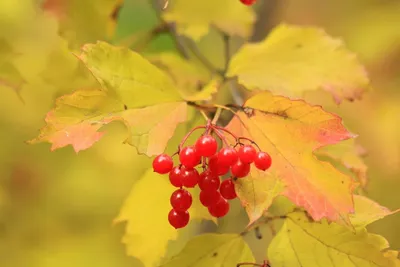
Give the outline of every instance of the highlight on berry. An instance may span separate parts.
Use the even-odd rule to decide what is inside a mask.
[[[190,217],[189,210],[193,201],[191,193],[186,188],[193,188],[197,186],[201,189],[198,197],[201,203],[213,217],[219,218],[224,216],[230,211],[230,205],[229,200],[233,200],[237,197],[234,180],[239,179],[244,179],[249,175],[252,163],[257,170],[266,171],[271,167],[272,161],[270,155],[266,152],[261,150],[257,144],[251,139],[244,137],[239,137],[223,127],[218,126],[208,121],[206,125],[195,127],[184,137],[179,145],[178,150],[172,156],[165,154],[161,154],[155,157],[153,161],[153,171],[162,174],[168,174],[170,184],[178,189],[172,193],[170,200],[172,210],[168,213],[168,220],[171,226],[177,229],[185,227],[189,223]],[[194,144],[185,145],[186,141],[195,131],[201,129],[203,132]],[[231,135],[235,139],[235,144],[229,144],[223,134]],[[173,156],[177,156],[177,162],[174,166]]]

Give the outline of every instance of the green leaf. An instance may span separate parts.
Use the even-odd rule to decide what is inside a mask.
[[[234,182],[235,184],[235,189],[239,199],[241,200],[241,204],[245,209],[247,213],[251,223],[262,215],[270,206],[275,198],[283,192],[285,187],[283,183],[280,179],[269,172],[260,171],[252,166],[250,175],[242,179],[238,179]]]
[[[211,267],[234,266],[242,262],[255,262],[254,256],[246,243],[240,235],[236,234],[204,234],[193,238],[193,239],[188,242],[184,248],[179,254],[172,258],[160,267],[173,267],[177,266],[182,267]]]
[[[385,217],[392,214],[396,213],[400,211],[400,209],[391,212],[388,208],[382,206],[370,199],[366,197],[359,195],[354,195],[355,213],[350,215],[350,220],[352,224],[355,228],[363,228],[367,226],[367,225]]]
[[[252,28],[252,26],[256,19],[254,11],[250,8],[245,6],[238,1],[224,0],[215,1],[211,0],[196,1],[174,0],[169,3],[168,9],[164,12],[163,17],[167,22],[176,22],[178,33],[188,36],[195,40],[199,39],[208,33],[211,25],[216,27],[220,30],[230,35],[236,35],[246,37],[250,35]]]
[[[400,263],[395,252],[387,253],[385,251],[388,246],[387,241],[381,236],[368,233],[365,229],[360,229],[355,233],[348,229],[335,223],[328,224],[326,221],[318,222],[311,221],[306,217],[304,213],[295,213],[288,215],[281,229],[268,248],[268,258],[272,267],[282,267],[286,266],[295,267],[316,267],[320,266],[329,267],[369,267],[373,266],[388,267],[399,267]]]
[[[121,121],[126,125],[129,133],[126,142],[136,147],[139,153],[143,153],[149,156],[155,155],[163,152],[177,125],[187,120],[187,104],[181,98],[172,81],[166,74],[139,55],[125,48],[119,48],[100,42],[98,44],[85,46],[84,52],[81,57],[104,88],[96,89],[79,90],[71,94],[59,98],[54,109],[47,114],[46,121],[47,125],[41,129],[40,136],[28,142],[35,143],[46,141],[52,143],[52,150],[71,144],[76,152],[89,148],[100,139],[103,134],[97,131],[103,126],[113,121]]]
[[[303,92],[309,90],[323,89],[332,94],[335,100],[339,103],[344,99],[352,100],[360,98],[369,82],[366,71],[353,54],[346,49],[341,41],[328,36],[322,29],[311,27],[304,27],[282,24],[274,29],[266,39],[259,43],[244,45],[231,60],[227,76],[237,76],[241,84],[252,90],[259,89],[289,96],[302,96]]]
[[[172,193],[177,188],[171,187],[168,178],[155,173],[150,167],[134,185],[120,212],[119,216],[115,219],[115,223],[126,221],[126,231],[123,240],[127,247],[127,254],[140,259],[145,267],[155,266],[166,252],[168,241],[177,239],[179,231],[173,228],[168,221],[168,214],[171,209],[169,200]],[[202,212],[198,212],[199,205],[194,205],[189,210],[191,220],[196,219],[209,219],[209,215],[203,218]],[[151,187],[151,193],[148,192]]]

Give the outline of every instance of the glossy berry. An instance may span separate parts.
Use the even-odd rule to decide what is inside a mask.
[[[233,176],[237,178],[241,178],[246,176],[249,174],[250,170],[250,164],[244,163],[239,160],[231,167],[231,172]]]
[[[221,176],[229,172],[230,166],[222,165],[223,164],[218,164],[218,155],[213,155],[215,156],[210,157],[208,163],[208,167],[210,171],[218,176]]]
[[[249,145],[244,145],[239,148],[238,154],[239,158],[243,163],[247,163],[249,164],[253,162],[256,157],[257,153],[255,148],[253,146]]]
[[[210,214],[215,217],[222,217],[226,215],[228,213],[230,206],[228,202],[225,198],[221,197],[217,202],[209,206],[208,209]]]
[[[170,172],[173,166],[173,162],[171,157],[169,155],[165,154],[161,154],[154,158],[153,163],[152,162],[154,172],[156,172],[160,174],[165,174]]]
[[[269,154],[265,152],[258,152],[258,153],[254,161],[255,166],[259,169],[264,171],[268,169],[271,166],[272,160]]]
[[[235,189],[234,184],[231,179],[227,179],[229,180],[225,180],[221,183],[219,191],[223,198],[230,200],[235,198],[237,197]]]
[[[201,157],[197,153],[196,149],[192,146],[190,146],[183,148],[181,152],[180,150],[179,156],[181,164],[185,166],[185,167],[192,168],[199,164],[200,162]]]
[[[199,195],[200,202],[201,202],[203,206],[208,207],[214,203],[217,203],[222,196],[221,195],[217,190],[210,190],[206,191],[201,191]]]
[[[188,212],[188,211],[181,212],[173,209],[169,212],[168,216],[168,220],[171,225],[176,229],[185,227],[188,224],[190,216]]]
[[[241,3],[248,6],[252,5],[257,1],[255,0],[240,0]]]
[[[206,191],[218,190],[218,189],[220,185],[220,180],[218,176],[207,170],[200,174],[199,182],[199,186],[201,190]]]
[[[231,166],[236,163],[237,159],[238,161],[238,156],[237,152],[234,148],[230,147],[225,147],[220,150],[218,154],[218,164],[220,164],[226,166]]]
[[[217,142],[213,136],[209,135],[204,135],[199,138],[196,143],[195,146],[197,152],[199,156],[209,157],[215,154],[217,150],[218,146]]]
[[[182,166],[181,169],[181,173],[180,177],[181,179],[182,185],[186,187],[191,188],[195,187],[198,183],[199,179],[199,174],[197,170],[193,168],[189,168]]]
[[[170,199],[171,206],[177,211],[185,211],[189,209],[192,204],[192,197],[190,193],[187,190],[183,189],[179,189],[175,191],[174,191],[171,196]]]
[[[180,187],[184,184],[182,184],[181,174],[182,176],[181,168],[179,166],[175,166],[170,172],[169,175],[169,179],[171,184],[176,187]]]

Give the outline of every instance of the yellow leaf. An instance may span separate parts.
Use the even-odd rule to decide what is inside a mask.
[[[210,26],[216,26],[217,28],[230,35],[237,35],[245,37],[250,35],[255,18],[255,14],[252,9],[243,5],[238,1],[224,0],[214,1],[210,0],[198,1],[175,0],[170,2],[168,7],[162,17],[167,21],[176,23],[178,33],[188,36],[195,40],[199,39],[208,33]]]
[[[273,92],[290,96],[302,96],[303,92],[309,90],[323,89],[331,93],[335,99],[339,103],[344,99],[352,100],[360,98],[369,82],[365,69],[357,60],[355,56],[345,48],[341,41],[330,37],[322,30],[318,28],[294,26],[283,24],[274,29],[266,39],[260,43],[244,45],[231,60],[227,76],[237,76],[241,84],[252,90],[256,89],[269,90]]]
[[[284,185],[280,179],[269,172],[260,171],[252,166],[250,175],[242,179],[238,179],[234,182],[236,192],[250,219],[250,223],[262,216],[262,215],[270,206],[275,198],[284,191]]]
[[[354,195],[354,199],[355,213],[350,215],[350,220],[352,224],[355,228],[364,228],[369,224],[385,217],[392,214],[396,213],[400,211],[400,209],[393,211],[391,211],[387,208],[380,205],[372,200],[360,195]]]
[[[330,144],[334,144],[352,137],[342,124],[341,119],[336,115],[326,112],[319,106],[312,106],[301,100],[294,101],[280,96],[273,96],[269,91],[255,95],[244,104],[243,111],[239,111],[226,128],[238,135],[247,137],[255,141],[262,150],[268,152],[272,158],[272,165],[268,172],[282,180],[287,189],[282,193],[298,206],[303,206],[316,221],[325,217],[331,220],[349,224],[348,216],[353,210],[352,190],[354,186],[351,178],[338,171],[329,163],[320,161],[313,155],[314,150]],[[250,217],[250,223],[258,218]]]
[[[397,258],[395,253],[387,253],[383,251],[388,248],[388,243],[383,237],[368,233],[365,229],[361,229],[355,233],[344,227],[334,223],[329,224],[325,220],[321,222],[312,222],[302,213],[294,213],[289,215],[285,221],[283,226],[268,248],[268,258],[272,267],[282,267],[286,266],[295,267],[316,267],[320,266],[329,267],[368,267],[372,266],[387,267],[396,267],[400,266],[400,262]]]
[[[350,139],[340,142],[339,144],[331,145],[322,148],[317,150],[316,153],[318,155],[324,155],[329,157],[342,164],[356,175],[358,181],[362,187],[365,187],[367,183],[367,178],[366,173],[368,168],[365,163],[361,157],[363,149],[355,144],[354,139]]]
[[[204,234],[193,238],[193,239],[188,242],[181,252],[161,266],[164,267],[208,267],[231,266],[235,266],[239,263],[244,262],[254,262],[255,260],[251,250],[241,236],[237,234]]]
[[[168,214],[171,209],[170,201],[169,200],[172,192],[177,189],[171,186],[167,177],[154,173],[152,169],[148,169],[134,185],[120,212],[119,216],[115,220],[116,223],[126,221],[126,231],[123,240],[127,247],[127,254],[140,259],[145,267],[154,266],[165,255],[168,241],[177,239],[179,230],[174,229],[168,222]],[[189,212],[192,219],[203,219],[197,210],[198,205],[190,207]],[[193,194],[193,198],[197,197]]]
[[[118,48],[99,41],[96,45],[85,45],[83,53],[80,57],[102,86],[102,89],[95,89],[79,90],[71,94],[59,98],[54,109],[47,114],[46,121],[47,125],[41,130],[39,137],[28,142],[33,143],[46,141],[53,144],[52,150],[71,144],[77,152],[88,148],[100,139],[103,133],[98,132],[99,128],[113,121],[122,121],[127,126],[129,134],[126,142],[136,147],[139,153],[143,153],[152,156],[163,152],[177,125],[187,120],[187,104],[180,96],[171,79],[165,73],[142,57],[126,48]]]

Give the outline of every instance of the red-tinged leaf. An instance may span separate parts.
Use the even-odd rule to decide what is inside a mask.
[[[286,189],[283,194],[297,205],[304,207],[315,220],[319,220],[325,217],[332,221],[336,221],[349,224],[348,214],[354,212],[352,194],[354,186],[351,178],[338,171],[330,164],[318,160],[313,153],[317,148],[336,143],[354,136],[346,130],[339,117],[324,111],[320,106],[312,106],[301,100],[294,101],[280,96],[273,96],[269,91],[254,96],[245,103],[243,111],[239,111],[226,128],[240,136],[244,136],[253,139],[263,151],[270,153],[272,160],[272,166],[268,171],[277,176],[284,182]],[[258,217],[253,217],[249,219],[254,221]],[[264,205],[264,209],[269,208]]]

